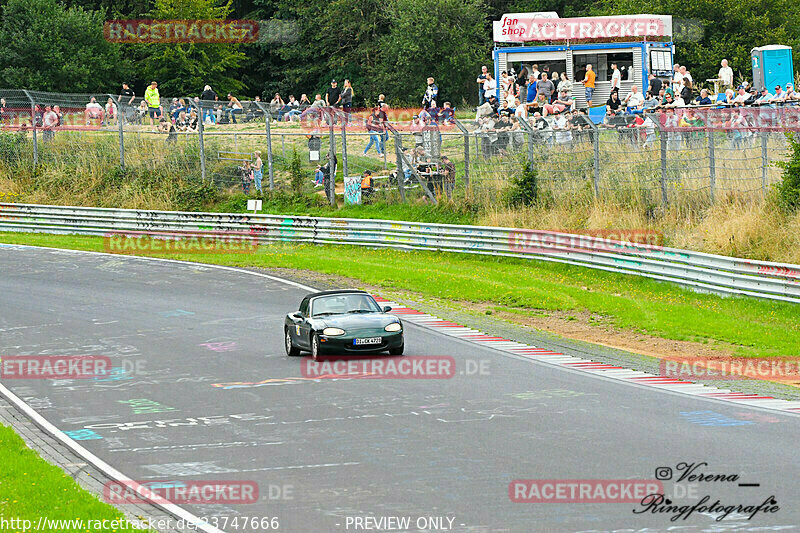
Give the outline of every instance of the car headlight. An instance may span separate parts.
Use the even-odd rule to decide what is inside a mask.
[[[345,331],[342,329],[333,327],[330,327],[326,328],[322,331],[323,335],[328,336],[340,336],[345,334]]]
[[[402,327],[400,323],[392,323],[383,328],[388,332],[394,332],[401,331]]]

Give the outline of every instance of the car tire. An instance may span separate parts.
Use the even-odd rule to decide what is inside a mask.
[[[291,338],[291,333],[287,327],[285,330],[285,345],[286,355],[289,357],[294,357],[299,356],[300,352],[299,348],[295,347]]]
[[[311,339],[311,350],[312,360],[319,361],[322,355],[319,341],[319,337],[317,333],[313,333]]]
[[[404,344],[401,344],[400,346],[396,348],[392,348],[389,350],[389,354],[393,356],[399,356],[403,355],[404,349]]]

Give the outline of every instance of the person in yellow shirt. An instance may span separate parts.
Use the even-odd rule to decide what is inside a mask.
[[[147,88],[144,95],[144,99],[147,103],[148,109],[148,113],[150,118],[151,128],[154,127],[154,119],[160,118],[160,97],[156,81],[152,81],[150,85]]]
[[[592,65],[587,63],[586,67],[586,71],[583,83],[585,87],[585,97],[587,101],[587,107],[592,107],[592,99],[595,88],[596,73],[592,69]]]

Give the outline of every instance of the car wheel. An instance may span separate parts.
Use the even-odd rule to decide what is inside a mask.
[[[300,350],[294,346],[291,336],[291,334],[288,328],[286,328],[285,333],[285,345],[286,355],[290,357],[294,357],[300,355]]]
[[[399,345],[401,346],[395,348],[391,348],[389,351],[390,355],[395,356],[399,356],[403,355],[404,349],[404,344]]]
[[[311,353],[313,360],[318,361],[322,355],[319,340],[318,334],[314,333],[311,340]]]

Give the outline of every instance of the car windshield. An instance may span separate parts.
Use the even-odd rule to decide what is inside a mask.
[[[381,309],[370,295],[363,294],[341,294],[337,295],[322,296],[313,299],[311,316],[317,316],[337,314],[358,313],[366,313],[381,312]]]

